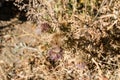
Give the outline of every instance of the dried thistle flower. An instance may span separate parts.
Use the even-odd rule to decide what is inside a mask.
[[[40,35],[41,33],[50,31],[51,26],[47,23],[43,23],[39,25],[38,26],[35,31],[36,33],[36,34]]]
[[[84,70],[86,68],[86,64],[83,62],[76,64],[76,67],[79,69]]]
[[[48,56],[50,60],[55,61],[56,61],[62,57],[63,49],[57,46],[56,46],[52,48],[48,51],[48,55],[50,56]]]
[[[44,23],[40,25],[41,29],[42,32],[49,31],[51,27],[48,23]]]

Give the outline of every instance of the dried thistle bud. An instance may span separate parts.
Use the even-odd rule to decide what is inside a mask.
[[[51,26],[47,23],[44,23],[40,25],[42,33],[43,32],[45,32],[50,30]]]
[[[41,33],[50,31],[51,26],[47,23],[43,23],[39,25],[38,26],[35,31],[36,33],[36,34],[40,35]]]
[[[79,69],[85,70],[84,69],[86,68],[86,64],[83,62],[79,63],[75,66]]]
[[[50,56],[48,56],[50,60],[55,61],[56,61],[62,57],[63,50],[61,50],[63,49],[57,46],[52,48],[48,51],[48,55]]]

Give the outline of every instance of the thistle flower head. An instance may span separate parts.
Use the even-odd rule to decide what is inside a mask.
[[[55,61],[56,61],[62,57],[63,50],[61,49],[63,48],[61,48],[57,46],[52,48],[48,51],[49,59]]]
[[[48,32],[50,30],[51,26],[47,23],[42,23],[38,25],[35,31],[35,33],[39,35],[44,32]]]

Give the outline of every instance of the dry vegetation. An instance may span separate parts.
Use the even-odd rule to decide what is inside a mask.
[[[15,18],[11,19],[11,23],[7,22],[12,25],[7,25],[10,27],[1,28],[0,32],[1,36],[0,37],[1,42],[0,49],[1,47],[0,60],[0,80],[119,80],[120,78],[120,4],[120,0],[15,0],[13,5],[18,6],[19,10],[25,10],[28,21],[21,23]],[[3,21],[0,22],[4,23]]]

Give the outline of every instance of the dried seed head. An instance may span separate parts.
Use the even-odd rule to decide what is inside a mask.
[[[40,35],[41,33],[50,31],[51,26],[47,23],[43,23],[39,25],[38,26],[35,31],[36,34]]]
[[[57,46],[58,47],[54,47],[52,48],[48,51],[49,59],[55,61],[61,58],[62,56],[63,51],[62,48],[61,48]]]
[[[48,23],[44,23],[40,25],[42,33],[43,32],[49,31],[51,27],[50,26]]]
[[[79,69],[85,70],[84,69],[86,68],[86,64],[83,62],[79,63],[75,66]]]

